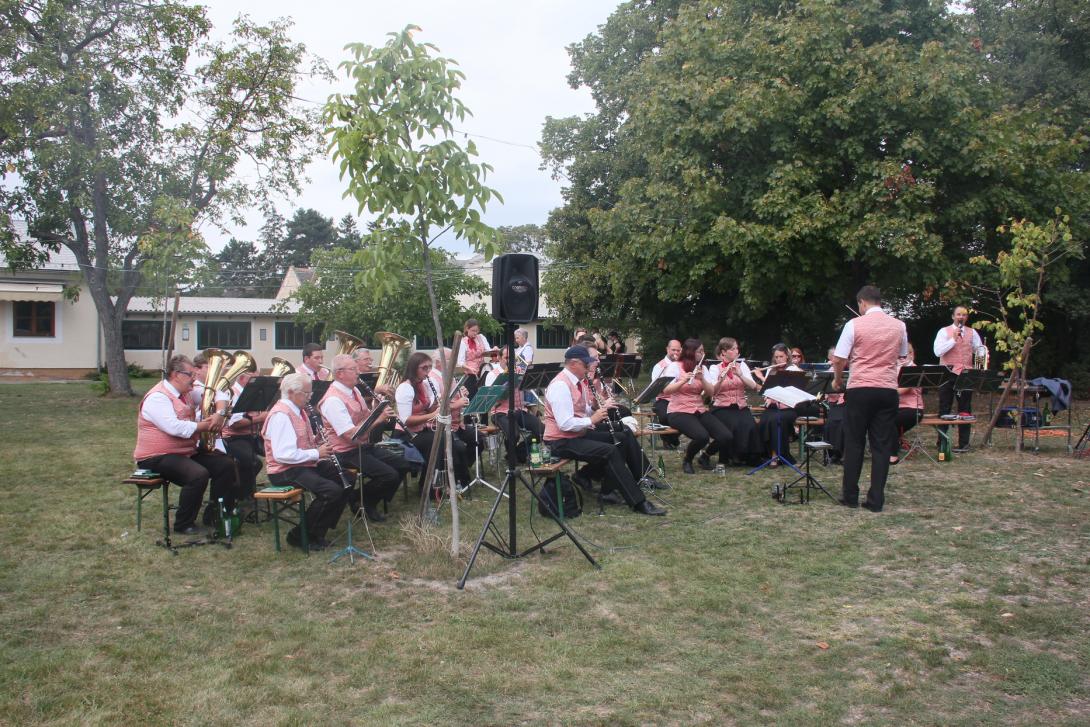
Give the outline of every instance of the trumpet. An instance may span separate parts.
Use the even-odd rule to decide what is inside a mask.
[[[316,411],[313,406],[308,403],[305,408],[310,419],[311,426],[322,445],[328,445],[329,443],[320,416]],[[331,451],[328,459],[334,467],[340,478],[344,489],[351,489],[353,484],[347,476],[335,454]]]

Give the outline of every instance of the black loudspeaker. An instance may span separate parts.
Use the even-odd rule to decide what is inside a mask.
[[[508,253],[493,259],[493,284],[492,317],[501,322],[508,323],[528,323],[537,320],[538,302],[538,260],[534,255],[518,253]]]

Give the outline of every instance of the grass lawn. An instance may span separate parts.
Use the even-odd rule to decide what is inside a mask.
[[[484,551],[464,593],[453,587],[463,565],[444,556],[440,537],[426,538],[397,523],[416,509],[397,495],[390,522],[371,527],[379,561],[330,564],[324,555],[272,550],[271,525],[246,527],[232,549],[194,547],[174,556],[157,546],[158,500],[146,500],[144,530],[136,533],[133,492],[118,482],[131,471],[137,401],[96,398],[87,384],[0,384],[0,724],[713,724],[1090,724],[1090,460],[1069,459],[1060,439],[1043,439],[1041,454],[1013,454],[1008,431],[997,434],[997,445],[939,466],[917,459],[893,469],[884,514],[836,507],[822,497],[807,507],[777,505],[768,495],[781,473],[682,476],[677,455],[666,458],[672,479],[668,518],[641,517],[616,506],[572,521],[604,568],[593,571],[571,544],[560,540],[543,555],[510,564]],[[463,503],[464,551],[478,532],[492,499],[482,493]],[[520,546],[555,528],[529,512],[522,498]],[[816,467],[816,476],[838,492],[840,469]]]

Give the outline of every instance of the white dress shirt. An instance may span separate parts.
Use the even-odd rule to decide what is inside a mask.
[[[652,370],[651,381],[653,381],[665,375],[665,371],[672,362],[669,357],[665,357],[653,366]]]
[[[738,360],[735,370],[745,383],[752,388],[756,388],[756,383],[752,376],[752,372],[744,360]],[[712,365],[709,369],[708,376],[708,380],[714,382],[718,382],[721,372],[727,365],[719,363]]]
[[[406,380],[399,385],[395,391],[395,400],[399,417],[402,421],[407,422],[412,413],[413,402],[416,396],[416,390],[410,381]],[[430,387],[424,381],[424,389],[426,398],[426,402],[429,407],[434,399],[434,397]]]
[[[933,345],[933,349],[936,357],[940,357],[950,350],[955,346],[957,339],[956,335],[952,339],[947,332],[947,327],[943,327],[938,331]],[[987,350],[983,345],[981,338],[976,330],[968,326],[963,326],[963,336],[966,331],[970,334],[970,344],[976,355],[983,356]]]
[[[336,396],[328,396],[319,408],[323,417],[338,435],[343,436],[356,427],[344,402]],[[355,397],[357,402],[364,404],[356,389],[345,386],[338,381],[334,381],[331,385],[350,397]]]
[[[834,351],[835,356],[846,360],[850,358],[850,354],[854,344],[855,335],[854,330],[854,319],[850,319],[845,325],[843,329]],[[898,354],[900,358],[908,355],[908,345],[907,334],[902,336]],[[868,309],[864,315],[879,314],[884,312],[880,307],[876,306]]]
[[[589,394],[585,394],[586,404],[586,410],[578,415],[574,411],[574,401],[567,385],[558,377],[551,382],[546,391],[546,398],[557,425],[562,431],[573,432],[579,432],[593,428],[593,424],[590,417],[592,411]],[[560,376],[564,376],[578,388],[581,384],[577,377],[565,368],[560,372]]]
[[[197,422],[184,420],[178,418],[170,398],[161,392],[154,392],[145,399],[141,412],[141,416],[166,434],[181,438],[191,438],[197,430]],[[165,388],[177,398],[181,399],[181,394],[167,381],[163,381]]]
[[[456,364],[458,366],[464,366],[466,356],[468,348],[468,338],[462,338],[460,344]],[[478,343],[482,346],[482,350],[486,351],[491,348],[487,339],[482,333],[477,336]]]
[[[316,462],[319,458],[319,453],[317,449],[302,449],[298,448],[297,436],[293,425],[288,415],[282,412],[276,411],[270,414],[267,420],[266,434],[276,461],[285,465],[297,465],[309,462]],[[294,403],[287,399],[282,399],[292,411],[303,418],[306,423],[307,418]],[[308,421],[305,426],[311,426]]]
[[[534,350],[531,344],[527,343],[515,349],[516,356],[524,361],[527,366],[533,363],[534,355]]]

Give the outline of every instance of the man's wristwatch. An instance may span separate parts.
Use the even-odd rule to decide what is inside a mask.
[[[224,417],[225,417],[226,413],[226,410],[218,410],[215,412],[217,416]]]

